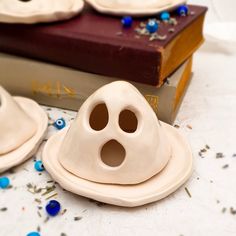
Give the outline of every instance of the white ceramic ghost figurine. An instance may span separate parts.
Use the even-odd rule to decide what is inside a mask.
[[[106,13],[118,15],[138,15],[136,16],[145,15],[149,15],[158,13],[163,11],[166,10],[174,8],[186,2],[186,0],[85,0],[90,4],[98,11],[103,12],[101,13]]]
[[[0,0],[0,22],[13,23],[28,23],[48,22],[67,19],[71,18],[77,14],[83,9],[84,3],[82,0]]]
[[[0,86],[0,152],[0,173],[22,162],[33,155],[36,151],[38,146],[43,138],[47,128],[48,119],[46,114],[38,104],[31,100],[26,98],[18,97],[12,97],[4,88]]]
[[[0,85],[0,141],[1,139],[0,146],[0,155],[5,154],[15,149],[16,149],[33,136],[36,132],[37,126],[33,119],[30,118],[28,114],[23,111],[19,104],[14,101],[9,93],[7,93]]]
[[[189,178],[192,168],[192,157],[190,149],[183,137],[178,133],[176,129],[164,123],[159,122],[154,112],[148,103],[135,87],[128,83],[122,81],[118,81],[107,85],[99,89],[87,99],[80,109],[76,118],[69,128],[62,131],[51,137],[46,144],[42,155],[44,166],[56,181],[64,188],[75,193],[100,201],[117,205],[131,207],[141,205],[158,200],[168,195],[175,190]]]

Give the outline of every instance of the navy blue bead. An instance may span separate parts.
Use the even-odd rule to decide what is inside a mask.
[[[53,126],[54,124],[54,128],[55,127],[59,130],[63,129],[66,125],[66,123],[64,119],[62,118],[58,119],[54,122]]]
[[[158,24],[156,20],[149,20],[147,24],[146,23],[146,28],[149,32],[150,33],[155,33],[158,29]]]
[[[40,161],[36,161],[34,165],[34,167],[37,171],[41,172],[45,169],[43,165],[42,161],[38,160]]]
[[[41,235],[37,232],[31,232],[26,235],[27,236],[39,236]]]
[[[5,189],[10,185],[10,181],[8,177],[1,177],[0,180],[0,188]]]
[[[170,14],[167,12],[162,12],[160,16],[160,19],[163,21],[168,21],[170,18]]]
[[[178,7],[177,11],[178,15],[182,16],[186,16],[187,15],[189,10],[187,6],[186,5],[182,5]]]
[[[121,23],[122,23],[124,27],[128,28],[132,26],[133,20],[131,16],[126,16],[122,18]]]
[[[61,206],[59,202],[55,200],[51,200],[46,206],[46,210],[49,215],[51,216],[55,216],[60,212]]]

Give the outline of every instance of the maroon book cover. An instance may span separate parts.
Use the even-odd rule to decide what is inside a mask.
[[[160,23],[158,32],[164,39],[151,41],[149,36],[141,35],[137,34],[136,30],[142,23],[147,22],[150,17],[134,19],[132,27],[127,29],[122,26],[120,17],[111,16],[100,14],[88,7],[82,14],[70,20],[56,23],[30,25],[12,24],[0,24],[0,51],[44,61],[69,67],[83,71],[128,80],[155,85],[160,85],[167,76],[171,73],[198,48],[202,40],[202,28],[203,20],[195,34],[188,33],[191,27],[196,27],[199,16],[203,19],[207,9],[204,7],[190,5],[189,10],[190,14],[187,16],[179,16],[173,11],[170,16],[176,20],[177,24]],[[178,37],[185,31],[186,44]],[[179,50],[183,47],[180,54]]]

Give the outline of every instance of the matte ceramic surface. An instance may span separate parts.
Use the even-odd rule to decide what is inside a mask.
[[[45,22],[49,22],[67,19],[71,18],[77,14],[83,9],[84,3],[82,0],[31,0],[27,1],[21,0],[0,0],[0,22],[11,23],[25,23],[27,24],[32,23]]]
[[[59,132],[50,138],[43,151],[43,162],[45,167],[55,181],[57,182],[65,189],[76,194],[110,204],[128,207],[133,207],[142,205],[159,200],[167,196],[179,188],[183,184],[185,183],[192,173],[192,166],[193,162],[192,158],[192,154],[189,146],[185,139],[181,136],[177,130],[173,127],[164,123],[161,123],[168,137],[168,139],[171,144],[173,150],[173,154],[168,164],[164,170],[150,179],[140,184],[132,185],[121,185],[103,184],[90,181],[78,177],[69,172],[60,163],[59,158],[59,151],[68,129]]]
[[[185,0],[132,0],[128,0],[130,1],[124,0],[85,0],[90,4],[98,11],[102,13],[105,13],[117,15],[132,15],[137,16],[146,15],[150,15],[162,12],[162,11],[171,9],[176,7],[179,5],[183,4],[187,1]]]
[[[151,107],[146,100],[134,86],[129,83],[121,81],[116,81],[100,88],[87,99],[81,107],[75,120],[70,127],[59,152],[59,159],[63,167],[72,173],[77,176],[94,182],[118,184],[136,184],[145,181],[158,173],[165,167],[171,156],[171,148],[163,128],[158,122],[156,115]]]
[[[68,129],[63,130],[50,138],[43,149],[42,159],[45,167],[52,176],[63,188],[80,195],[104,202],[116,205],[132,207],[141,205],[158,200],[168,195],[175,190],[188,179],[192,170],[192,155],[189,146],[183,137],[178,133],[176,129],[164,123],[160,123],[147,102],[135,87],[126,82],[118,81],[104,86],[98,90],[86,100],[80,109],[77,117]],[[122,113],[130,109],[137,118],[137,122],[131,121],[132,116],[131,113]],[[134,123],[137,125],[136,129],[131,129]],[[122,124],[122,114],[126,114]],[[93,117],[97,107],[97,116]],[[107,108],[104,110],[104,103]],[[123,154],[123,159],[119,160]],[[99,106],[103,103],[103,107]]]
[[[0,141],[1,139],[0,146],[0,156],[16,149],[29,139],[35,134],[37,129],[37,125],[33,119],[26,113],[22,109],[21,107],[4,88],[0,86]]]
[[[4,171],[21,163],[34,155],[42,141],[46,132],[48,124],[48,118],[46,114],[42,108],[35,102],[33,100],[21,97],[14,97],[14,99],[26,113],[27,114],[33,119],[37,127],[35,134],[29,139],[16,149],[12,151],[2,155],[0,155],[0,173]]]

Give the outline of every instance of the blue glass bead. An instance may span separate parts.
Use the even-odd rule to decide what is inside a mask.
[[[186,16],[188,14],[188,10],[189,10],[187,6],[186,5],[182,5],[178,7],[177,11],[178,15],[182,16]]]
[[[151,33],[155,33],[158,29],[158,22],[157,24],[156,20],[149,20],[147,24],[146,25],[146,29]]]
[[[54,128],[55,127],[59,130],[63,129],[66,125],[66,123],[64,119],[62,118],[58,119],[54,122],[53,126],[54,124]]]
[[[41,235],[37,232],[31,232],[26,235],[27,236],[39,236]]]
[[[124,27],[128,28],[132,26],[133,20],[131,16],[126,16],[122,18],[121,23],[122,23]]]
[[[56,216],[59,212],[61,208],[61,206],[59,202],[55,200],[51,200],[46,206],[46,210],[49,215],[52,216]]]
[[[163,21],[168,21],[170,18],[170,14],[167,12],[163,12],[162,14],[161,12],[160,19]]]
[[[38,160],[40,161],[36,161],[34,165],[34,167],[37,171],[41,172],[45,169],[43,165],[42,161]]]
[[[10,185],[10,181],[8,177],[1,177],[0,180],[0,188],[5,189]]]

